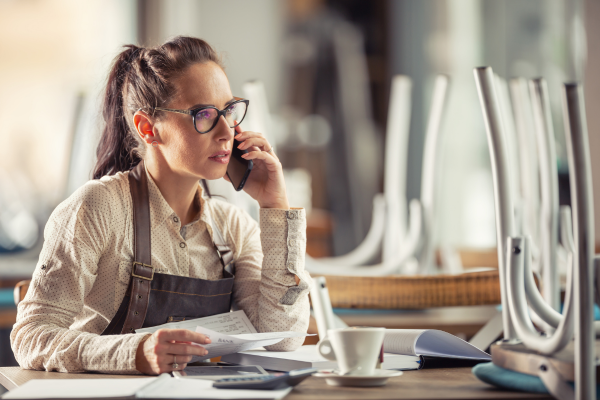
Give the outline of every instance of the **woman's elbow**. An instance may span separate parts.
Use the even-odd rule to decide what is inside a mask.
[[[13,352],[15,359],[21,368],[28,369],[44,369],[42,368],[37,368],[34,364],[34,358],[26,356],[31,353],[26,349],[28,341],[26,335],[23,334],[22,327],[18,327],[15,325],[12,330],[10,336],[10,340],[11,348]]]

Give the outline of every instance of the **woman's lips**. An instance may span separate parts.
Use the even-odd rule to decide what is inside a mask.
[[[209,157],[210,160],[221,164],[227,164],[229,163],[230,155],[230,151],[221,151]]]

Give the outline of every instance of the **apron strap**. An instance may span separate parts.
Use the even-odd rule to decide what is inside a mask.
[[[210,213],[206,213],[207,215],[207,221],[211,227],[213,234],[213,243],[216,250],[221,260],[221,262],[224,268],[228,265],[233,261],[233,252],[231,248],[227,243],[222,233],[211,217]]]
[[[151,284],[154,274],[154,269],[151,265],[151,232],[148,187],[146,172],[143,159],[129,174],[129,183],[133,206],[134,260],[132,267],[130,286],[131,290],[130,300],[126,317],[121,334],[132,333],[143,326],[148,307]]]
[[[143,160],[129,172],[129,183],[133,206],[134,258],[129,286],[131,291],[129,304],[121,334],[132,333],[143,326],[148,308],[151,285],[154,275],[154,269],[151,265],[151,229],[149,204],[148,181]],[[233,252],[225,240],[221,231],[209,215],[209,220],[214,236],[214,245],[224,268],[233,261]]]

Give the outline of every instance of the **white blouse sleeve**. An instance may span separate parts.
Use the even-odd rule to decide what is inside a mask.
[[[242,225],[231,231],[240,233],[233,240],[241,245],[235,260],[236,274],[234,284],[234,299],[237,305],[246,312],[251,321],[259,332],[288,331],[307,332],[310,315],[308,293],[313,281],[304,267],[306,240],[306,221],[304,209],[281,210],[277,209],[260,209],[260,227],[248,216],[238,219],[238,223]],[[305,337],[286,339],[279,343],[268,347],[269,351],[291,351],[301,346]],[[296,285],[295,276],[299,277],[300,283]]]
[[[106,336],[69,329],[76,316],[82,312],[84,301],[96,281],[99,259],[111,233],[111,221],[112,217],[111,196],[99,181],[83,186],[54,211],[45,228],[45,242],[26,297],[18,306],[17,321],[11,333],[11,344],[16,359],[22,368],[51,371],[70,372],[97,371],[111,373],[137,373],[135,366],[135,356],[139,343],[146,336],[139,334]]]

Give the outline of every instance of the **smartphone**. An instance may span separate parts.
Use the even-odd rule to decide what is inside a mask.
[[[242,190],[249,175],[253,167],[253,161],[242,158],[242,154],[248,153],[248,150],[241,150],[237,147],[242,143],[234,139],[233,147],[229,163],[227,167],[227,176],[233,185],[235,190],[238,191]]]

